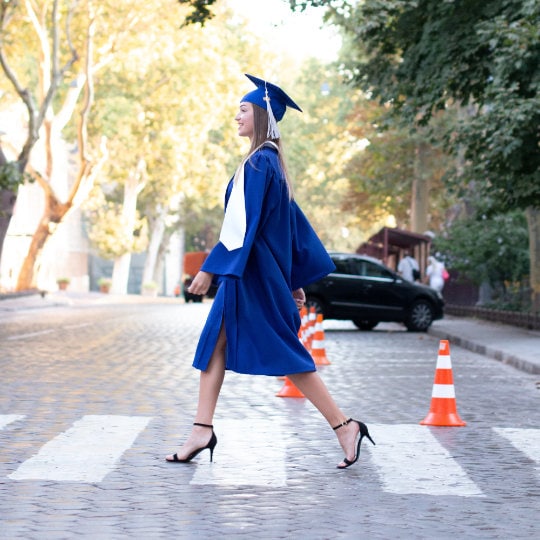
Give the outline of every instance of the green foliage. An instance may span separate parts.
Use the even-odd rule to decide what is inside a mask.
[[[286,87],[294,90],[293,94],[304,110],[302,114],[292,111],[286,114],[281,127],[286,155],[288,159],[288,170],[294,186],[295,197],[307,215],[325,245],[333,249],[354,250],[365,238],[366,230],[370,225],[364,221],[360,225],[356,208],[343,208],[350,187],[345,168],[352,154],[359,150],[356,139],[351,133],[351,111],[367,102],[359,91],[352,90],[343,84],[343,79],[336,66],[323,64],[312,58]]]
[[[217,0],[177,0],[181,4],[189,5],[192,9],[191,13],[185,18],[184,25],[188,25],[198,23],[204,25],[206,21],[213,17],[213,12],[209,9]]]
[[[21,173],[19,165],[17,162],[9,162],[2,165],[0,165],[0,189],[11,191],[16,193],[20,184],[27,182],[32,182],[33,178],[27,173]]]
[[[142,252],[146,249],[148,241],[148,229],[146,219],[139,217],[135,219],[134,227],[128,226],[128,219],[123,215],[121,205],[112,201],[107,201],[100,191],[96,189],[93,196],[85,203],[85,214],[87,222],[87,232],[89,240],[100,256],[106,259],[114,259],[128,253]]]
[[[528,233],[526,219],[522,211],[516,211],[504,214],[500,214],[490,218],[483,214],[476,217],[456,221],[444,237],[436,237],[433,245],[435,250],[441,253],[447,267],[457,271],[478,285],[484,282],[488,283],[494,288],[504,287],[509,283],[515,283],[524,281],[528,275],[529,268]]]
[[[113,206],[121,203],[124,184],[140,160],[145,162],[145,170],[140,185],[144,187],[137,197],[137,210],[152,225],[158,220],[166,221],[166,239],[174,229],[185,228],[187,248],[208,249],[215,243],[223,215],[223,190],[242,154],[234,120],[238,99],[250,84],[242,75],[243,71],[255,72],[261,64],[270,64],[256,41],[245,51],[245,29],[239,17],[233,19],[226,7],[215,10],[215,15],[202,30],[198,25],[185,26],[180,30],[158,11],[144,11],[145,26],[130,38],[130,47],[117,53],[115,60],[98,72],[95,78],[95,99],[89,131],[92,137],[106,136],[110,158],[97,182],[102,192],[92,194]],[[111,251],[111,245],[127,245],[119,223],[108,229],[111,236],[104,251]],[[120,236],[117,242],[113,239],[116,230]]]
[[[351,7],[346,17],[337,7],[330,7],[334,20],[354,36],[357,46],[365,54],[347,67],[357,85],[384,103],[392,103],[392,112],[411,125],[428,124],[437,110],[446,110],[452,102],[471,107],[457,128],[453,127],[446,133],[448,149],[457,154],[464,150],[465,161],[454,176],[454,183],[466,186],[473,181],[497,202],[499,210],[540,205],[540,99],[538,95],[540,80],[540,4],[535,0],[492,0],[484,3],[473,0],[448,1],[430,0],[373,0],[356,4],[343,2]]]

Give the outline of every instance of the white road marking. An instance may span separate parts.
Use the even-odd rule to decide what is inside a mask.
[[[540,429],[508,428],[493,428],[494,431],[506,439],[516,448],[538,464],[540,464]],[[540,466],[535,467],[540,473]]]
[[[242,420],[220,420],[217,432],[218,442],[214,452],[214,463],[209,463],[209,453],[208,449],[196,457],[198,461],[196,471],[190,483],[197,485],[205,485],[238,486],[242,485],[274,487],[286,487],[287,477],[285,464],[286,454],[285,436],[277,418],[270,421],[258,421],[253,423]]]
[[[12,414],[10,415],[0,415],[0,430],[2,429],[9,424],[22,419],[25,418],[25,415],[20,415]]]
[[[66,330],[71,329],[76,329],[91,326],[95,323],[79,323],[81,324],[77,324],[67,325],[62,328]]]
[[[420,494],[434,496],[483,496],[482,492],[433,434],[429,427],[412,424],[388,425],[370,424],[370,431],[377,444],[374,448],[365,438],[362,445],[362,454],[369,448],[370,460],[378,470],[384,492],[400,494]],[[45,444],[36,455],[24,462],[8,477],[14,480],[44,480],[99,483],[114,468],[124,452],[132,445],[138,435],[150,423],[150,417],[88,415],[75,422],[72,427]],[[199,485],[286,487],[287,483],[286,459],[288,438],[277,419],[259,421],[247,426],[245,420],[221,420],[217,431],[218,443],[214,453],[214,462],[210,464],[208,449],[196,457],[197,465],[190,484]],[[494,431],[536,463],[540,463],[540,429],[493,428]],[[0,415],[0,431],[11,423],[24,419],[26,415]]]
[[[74,423],[72,427],[45,444],[36,455],[23,463],[8,477],[14,480],[27,480],[31,479],[80,482],[100,482],[110,472],[125,450],[131,446],[138,435],[147,425],[152,418],[147,417],[96,415],[88,415]]]
[[[370,424],[370,432],[376,443],[375,448],[365,438],[362,444],[362,451],[370,447],[371,459],[379,471],[384,491],[399,494],[420,494],[436,496],[483,496],[482,492],[450,454],[438,441],[427,426],[413,425],[380,425]]]
[[[55,331],[54,329],[48,329],[46,330],[29,333],[10,336],[7,337],[8,340],[16,340],[29,338],[51,333]]]

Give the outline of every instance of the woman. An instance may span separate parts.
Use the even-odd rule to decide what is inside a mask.
[[[442,292],[445,282],[444,277],[445,271],[445,267],[443,262],[439,261],[433,256],[428,256],[428,266],[426,269],[426,278],[427,282],[431,288],[439,292]]]
[[[187,463],[205,449],[209,449],[211,461],[217,441],[213,428],[213,418],[226,368],[240,373],[271,375],[286,375],[322,414],[335,431],[346,458],[337,467],[345,469],[357,461],[364,435],[374,444],[364,423],[346,417],[337,406],[317,372],[313,360],[298,338],[300,319],[298,311],[306,302],[302,287],[323,277],[334,269],[333,263],[305,217],[294,201],[283,158],[277,122],[282,119],[287,107],[302,111],[280,87],[246,74],[257,88],[242,98],[236,118],[239,135],[250,139],[251,147],[248,156],[242,162],[226,191],[226,210],[219,242],[211,252],[189,288],[189,293],[205,295],[215,275],[219,277],[219,288],[200,338],[193,365],[201,370],[198,405],[193,428],[190,435],[179,451],[166,457],[168,462]]]

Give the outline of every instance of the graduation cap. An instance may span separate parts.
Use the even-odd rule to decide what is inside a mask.
[[[283,118],[287,107],[293,108],[301,112],[300,107],[279,87],[271,83],[248,74],[244,74],[258,87],[244,96],[240,102],[249,102],[267,110],[268,116],[268,136],[272,139],[280,138],[279,130],[276,123]]]

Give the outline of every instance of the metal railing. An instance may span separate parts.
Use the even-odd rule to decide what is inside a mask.
[[[453,304],[446,304],[444,310],[449,315],[476,318],[510,325],[525,328],[532,330],[540,330],[540,314],[536,313],[499,310],[474,306],[465,306]]]

